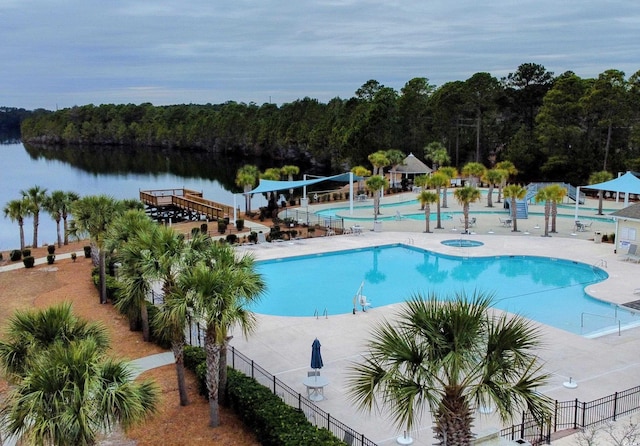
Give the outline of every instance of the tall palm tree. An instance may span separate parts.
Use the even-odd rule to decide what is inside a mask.
[[[506,178],[503,178],[499,185],[498,192],[497,202],[500,203],[501,201],[502,193],[505,186],[510,177],[512,177],[518,174],[518,170],[515,166],[511,161],[506,160],[496,163],[495,168],[508,172]]]
[[[482,164],[478,162],[470,162],[463,166],[462,173],[463,175],[468,177],[469,185],[473,186],[477,185],[478,180],[483,177],[486,170],[486,167]]]
[[[437,171],[431,175],[428,180],[428,184],[436,189],[437,201],[437,220],[436,229],[442,229],[441,218],[441,189],[450,183],[450,179],[446,175]]]
[[[150,381],[134,382],[134,376],[126,362],[106,358],[105,352],[109,346],[105,328],[74,317],[70,311],[70,304],[63,305],[38,312],[23,312],[9,321],[9,338],[19,345],[16,354],[6,354],[5,344],[2,345],[2,363],[6,370],[11,370],[11,379],[14,384],[0,410],[7,432],[17,437],[26,444],[57,445],[94,445],[98,434],[110,429],[118,422],[126,428],[139,423],[156,410],[159,394],[157,387]],[[21,356],[27,366],[20,370],[13,368],[15,356]],[[46,333],[55,337],[44,339],[40,338],[34,339],[33,329],[41,335]],[[28,345],[16,337],[35,341]]]
[[[377,221],[377,217],[380,213],[380,198],[381,192],[384,188],[388,187],[388,183],[387,179],[383,177],[378,175],[374,175],[366,180],[365,187],[373,194],[374,204],[374,221]]]
[[[100,292],[100,303],[107,304],[106,276],[106,252],[104,248],[104,244],[105,238],[109,224],[115,219],[122,210],[122,204],[113,198],[105,195],[98,195],[84,197],[72,203],[71,212],[74,218],[71,222],[70,227],[70,233],[73,237],[78,238],[88,235],[97,253],[98,258],[96,263],[99,268]]]
[[[517,200],[522,200],[526,196],[527,190],[526,188],[518,184],[510,184],[504,188],[504,197],[510,199],[510,209],[512,221],[513,221],[512,232],[517,232],[517,211],[516,206]]]
[[[482,178],[482,181],[489,184],[488,192],[487,197],[487,207],[493,207],[493,203],[492,201],[494,188],[496,184],[500,184],[503,179],[508,176],[506,171],[494,168],[487,170]]]
[[[447,152],[446,148],[440,141],[435,141],[428,144],[424,149],[425,158],[431,160],[433,164],[433,169],[438,170],[442,166],[450,162],[450,158]]]
[[[433,415],[435,435],[439,445],[466,446],[473,444],[473,413],[476,408],[489,405],[495,406],[500,417],[507,422],[522,410],[529,410],[537,420],[545,420],[551,412],[551,400],[538,392],[537,387],[545,384],[549,378],[538,363],[537,349],[541,343],[539,332],[531,322],[522,317],[490,312],[492,297],[479,292],[470,297],[460,293],[442,300],[433,294],[427,297],[415,295],[404,305],[397,318],[379,323],[372,331],[363,362],[351,367],[348,379],[349,394],[361,410],[370,411],[379,406],[389,409],[397,428],[409,430],[420,424],[420,416],[427,407]]]
[[[242,187],[245,195],[245,209],[246,213],[251,213],[251,195],[249,193],[258,183],[260,173],[258,168],[254,165],[245,165],[237,171],[235,182],[237,186]]]
[[[458,170],[454,167],[448,166],[444,166],[437,170],[447,176],[450,180],[456,178],[458,175]],[[450,183],[446,183],[448,184],[444,186],[443,190],[442,207],[446,208],[448,207],[447,200],[447,189]]]
[[[613,179],[613,175],[607,171],[598,171],[600,172],[595,172],[590,175],[588,181],[589,184],[597,184],[605,182]],[[603,207],[603,201],[604,191],[599,189],[598,194],[598,211],[597,215],[603,215],[602,209]]]
[[[51,192],[51,194],[47,196],[45,201],[43,204],[43,209],[53,218],[56,223],[57,243],[58,247],[61,247],[63,242],[60,225],[62,218],[62,209],[64,205],[66,198],[66,193],[60,190],[56,190]]]
[[[480,200],[481,196],[480,190],[475,187],[471,186],[465,186],[455,190],[454,195],[458,203],[462,205],[464,218],[464,231],[467,232],[469,227],[469,213],[470,203],[472,203]]]
[[[534,200],[538,203],[544,202],[544,236],[549,238],[549,222],[551,207],[551,192],[548,186],[537,190]]]
[[[383,170],[385,166],[389,165],[389,160],[386,154],[386,152],[381,150],[373,153],[368,156],[368,159],[371,163],[373,167],[373,174],[378,175],[384,177],[384,173]]]
[[[44,189],[37,185],[26,190],[21,190],[21,194],[26,202],[29,213],[33,218],[33,239],[32,248],[38,248],[38,237],[39,215],[47,197],[47,189]]]
[[[564,198],[568,193],[567,189],[556,183],[548,186],[547,187],[550,199],[551,199],[551,230],[552,234],[557,232],[556,228],[557,206],[559,202],[561,203]]]
[[[229,331],[232,326],[237,324],[246,336],[255,328],[255,316],[246,308],[258,299],[265,289],[265,284],[260,274],[256,272],[253,258],[249,254],[237,259],[234,249],[227,245],[212,243],[209,249],[209,258],[197,263],[195,267],[186,270],[180,277],[181,289],[189,290],[187,297],[190,301],[189,307],[193,310],[194,316],[205,324],[205,346],[207,371],[206,376],[210,413],[209,426],[214,427],[220,426],[219,409],[220,384],[226,384],[226,359],[226,347],[229,340]],[[222,356],[225,357],[222,365]],[[223,373],[224,379],[220,380]]]
[[[286,165],[281,168],[281,173],[286,176],[287,176],[288,181],[293,181],[293,177],[294,175],[298,175],[300,171],[300,167],[293,165]],[[290,190],[289,188],[289,195],[290,193],[289,199],[292,199],[294,191],[292,187]]]
[[[12,200],[7,203],[3,209],[4,216],[9,218],[13,222],[17,222],[19,226],[20,242],[20,250],[24,250],[25,246],[24,229],[24,219],[29,213],[28,207],[28,203],[23,199],[18,200]]]
[[[64,239],[64,245],[68,245],[69,228],[67,222],[70,210],[72,203],[80,199],[80,196],[76,193],[68,190],[65,194],[61,209],[61,213],[63,221]]]
[[[427,191],[422,191],[417,197],[425,211],[425,217],[426,227],[425,232],[430,234],[430,204],[439,201],[439,194]]]
[[[117,282],[119,286],[117,293],[118,297],[115,306],[119,311],[128,317],[131,330],[136,330],[140,321],[143,334],[143,340],[147,342],[151,341],[147,304],[147,299],[152,289],[152,284],[144,274],[144,264],[142,252],[153,249],[153,239],[152,235],[158,226],[142,210],[130,210],[115,219],[109,227],[105,239],[105,247],[108,252],[113,252],[112,259],[119,264]]]
[[[362,178],[371,176],[371,171],[365,167],[360,165],[356,166],[354,166],[351,170],[352,173],[357,176]],[[358,182],[358,194],[359,194],[364,192],[363,180],[361,178]]]

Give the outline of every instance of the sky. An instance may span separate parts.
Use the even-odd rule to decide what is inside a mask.
[[[222,103],[228,101],[280,104],[307,97],[326,102],[335,97],[350,98],[369,78],[398,91],[412,78],[425,77],[437,87],[449,81],[465,80],[478,72],[488,72],[499,79],[514,71],[523,63],[537,63],[558,75],[569,70],[584,78],[596,77],[607,69],[623,70],[628,77],[640,69],[640,2],[632,0],[487,0],[311,0],[148,0],[0,0],[0,106],[54,109],[89,104],[150,102],[155,105]]]

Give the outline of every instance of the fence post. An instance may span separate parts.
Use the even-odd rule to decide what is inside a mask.
[[[302,397],[301,393],[298,393],[298,410],[302,411],[302,406],[301,401]]]
[[[614,395],[614,399],[613,416],[613,420],[615,423],[617,416],[617,404],[618,392],[616,391]]]
[[[254,372],[254,360],[251,360],[251,378],[254,379],[255,379]]]
[[[234,370],[236,369],[235,364],[235,347],[232,346],[231,353],[232,351],[232,367]]]
[[[520,438],[523,439],[524,439],[525,431],[525,411],[523,411],[522,414],[522,419],[520,433]]]
[[[331,417],[329,413],[327,413],[327,430],[330,430],[330,423],[331,423],[330,421]]]
[[[276,394],[276,378],[277,377],[273,376],[273,393]]]

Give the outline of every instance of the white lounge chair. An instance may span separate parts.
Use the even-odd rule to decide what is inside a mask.
[[[633,261],[637,263],[640,262],[640,253],[638,253],[638,246],[635,244],[631,244],[630,243],[629,248],[623,260],[626,261]]]
[[[363,312],[366,312],[367,308],[371,307],[371,303],[367,298],[365,295],[360,294],[359,299],[359,303],[361,307]]]

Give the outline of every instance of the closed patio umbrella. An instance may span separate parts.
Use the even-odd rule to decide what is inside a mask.
[[[310,365],[312,369],[317,370],[323,367],[323,362],[321,354],[321,345],[317,337],[312,344],[311,361]],[[317,380],[317,373],[315,376]]]

